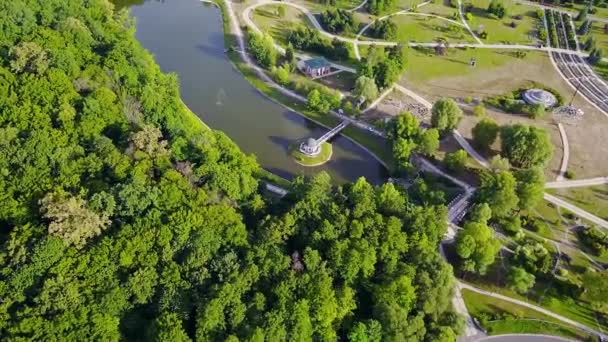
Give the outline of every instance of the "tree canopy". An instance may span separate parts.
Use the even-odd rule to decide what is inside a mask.
[[[389,183],[375,188],[364,180],[335,188],[324,172],[311,179],[296,178],[284,199],[267,200],[258,189],[260,168],[253,157],[243,154],[224,134],[208,129],[181,103],[176,76],[163,74],[149,53],[135,40],[133,23],[126,11],[114,11],[106,0],[16,0],[2,3],[0,42],[1,114],[0,119],[0,245],[0,335],[9,340],[148,340],[171,341],[207,340],[280,341],[333,340],[393,340],[432,341],[448,336],[453,340],[461,328],[449,306],[453,282],[451,267],[440,258],[436,248],[446,229],[447,208],[441,203],[422,206]]]
[[[432,113],[431,122],[432,126],[443,132],[450,131],[456,128],[462,116],[462,111],[455,101],[451,99],[447,98],[443,98],[435,102],[432,108]]]
[[[503,127],[500,133],[501,139],[501,145],[503,154],[508,158],[511,164],[519,167],[528,168],[536,166],[543,166],[552,158],[553,152],[553,147],[548,134],[544,129],[520,124]]]

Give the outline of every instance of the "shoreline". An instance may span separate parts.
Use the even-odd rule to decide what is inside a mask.
[[[258,77],[246,74],[237,63],[245,63],[239,56],[231,55],[235,51],[230,51],[236,43],[236,38],[231,36],[229,28],[230,23],[225,12],[227,9],[223,1],[219,0],[214,3],[221,13],[223,25],[224,39],[224,45],[227,50],[226,54],[233,67],[258,93],[271,101],[296,114],[326,129],[331,129],[330,126],[298,110],[269,94],[259,87],[256,82],[266,82]],[[350,129],[360,130],[364,134],[369,134],[362,129],[349,127],[339,134],[341,136],[347,139],[366,152],[382,165],[390,175],[392,169],[387,161],[381,158],[367,146],[350,136],[347,132]],[[248,71],[255,72],[248,65],[241,66]],[[207,2],[210,0],[201,0],[201,2]],[[300,101],[296,99],[294,101]]]

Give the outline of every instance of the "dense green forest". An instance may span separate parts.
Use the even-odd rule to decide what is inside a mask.
[[[187,340],[274,341],[341,340],[362,341],[452,341],[462,328],[462,319],[451,311],[452,269],[438,255],[437,246],[446,229],[446,209],[439,194],[428,195],[421,185],[410,198],[390,184],[375,188],[363,180],[335,188],[326,174],[294,180],[289,195],[280,200],[264,198],[259,191],[259,167],[253,157],[244,155],[224,134],[207,129],[182,104],[175,75],[163,75],[151,56],[135,40],[133,23],[125,10],[116,11],[107,0],[13,0],[0,2],[0,334],[3,340],[136,340],[183,341]]]

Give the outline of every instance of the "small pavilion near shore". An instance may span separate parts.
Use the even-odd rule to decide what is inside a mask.
[[[301,71],[311,77],[318,77],[323,76],[331,72],[331,65],[325,58],[321,57],[312,58],[298,63],[298,66]]]

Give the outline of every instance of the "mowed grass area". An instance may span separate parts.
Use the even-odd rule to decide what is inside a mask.
[[[356,83],[357,75],[349,72],[342,72],[335,74],[314,80],[330,88],[339,90],[343,93],[350,93],[351,89],[353,89]]]
[[[399,10],[403,10],[412,8],[424,2],[424,0],[397,0],[397,9]]]
[[[421,15],[409,14],[403,14],[391,17],[398,27],[397,40],[403,42],[407,42],[411,41],[418,42],[434,42],[440,39],[444,39],[450,42],[471,43],[476,42],[465,27],[456,24],[448,20],[441,18]]]
[[[592,26],[590,31],[587,35],[593,35],[596,41],[596,47],[603,49],[603,56],[608,56],[608,34],[604,30],[604,23],[596,22],[592,22]],[[588,36],[579,37],[580,43],[584,43]],[[578,30],[579,25],[580,27],[580,22],[574,24]]]
[[[515,304],[488,296],[476,293],[470,290],[462,289],[462,295],[466,305],[471,315],[476,317],[499,314],[512,317],[504,319],[485,322],[484,327],[490,335],[495,335],[511,333],[520,333],[543,334],[556,335],[581,340],[586,340],[590,335],[572,326],[564,324],[553,318],[531,309]]]
[[[602,186],[581,187],[562,189],[551,189],[549,192],[593,214],[606,220],[608,220],[608,185],[600,185]]]
[[[278,14],[278,9],[280,5],[266,5],[257,8],[251,13],[252,20],[259,29],[270,34],[276,42],[282,46],[287,46],[287,37],[290,31],[299,25],[312,27],[312,25],[303,12],[291,6],[283,5],[286,14],[281,18]]]
[[[362,0],[335,0],[335,4],[329,4],[329,1],[325,2],[321,1],[309,0],[297,0],[293,2],[308,8],[312,13],[322,12],[330,8],[349,9],[354,8],[361,4]]]
[[[470,2],[473,6],[471,12],[473,16],[473,20],[468,23],[473,31],[478,31],[481,24],[484,31],[488,33],[488,37],[484,41],[485,43],[526,44],[536,43],[535,37],[537,33],[537,21],[539,20],[536,15],[537,7],[506,1],[502,2],[507,9],[507,14],[504,18],[500,19],[490,17],[486,10],[490,4],[490,0],[471,0]],[[513,21],[517,26],[514,28],[510,26]],[[514,19],[515,16],[521,16],[521,20]]]
[[[436,55],[433,49],[427,49],[410,49],[407,71],[404,76],[409,81],[413,83],[422,82],[441,77],[462,76],[473,77],[480,74],[490,73],[494,67],[495,68],[511,62],[523,61],[515,56],[516,50],[502,50],[480,49],[471,48],[467,49],[453,48],[449,49],[447,54],[443,56]],[[526,63],[534,64],[543,58],[542,53],[531,52],[527,52],[525,59]],[[477,62],[475,67],[470,66],[471,58],[475,58]]]
[[[435,0],[435,2],[427,4],[416,9],[416,12],[432,14],[459,21],[458,10],[457,8],[451,6],[449,0]]]

